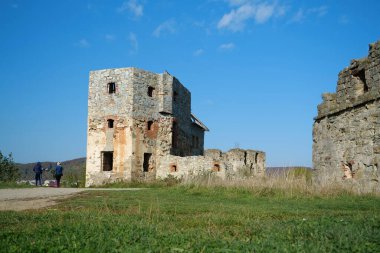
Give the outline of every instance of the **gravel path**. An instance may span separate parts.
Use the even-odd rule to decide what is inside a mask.
[[[55,205],[57,200],[67,198],[84,191],[122,191],[141,190],[141,188],[61,188],[42,187],[38,188],[11,189],[0,189],[0,211],[7,210],[13,210],[18,211],[30,209],[37,209],[49,206]]]

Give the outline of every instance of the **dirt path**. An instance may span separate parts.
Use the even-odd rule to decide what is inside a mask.
[[[39,188],[11,189],[0,189],[0,211],[7,210],[13,210],[18,211],[30,209],[37,209],[49,206],[55,205],[57,200],[67,198],[84,191],[116,191],[124,191],[139,190],[142,188],[59,188],[41,187]]]

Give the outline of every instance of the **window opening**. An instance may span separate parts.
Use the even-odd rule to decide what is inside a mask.
[[[155,88],[150,86],[148,86],[148,95],[149,97],[153,97]]]
[[[175,90],[173,93],[173,100],[174,102],[177,101],[178,94]]]
[[[220,172],[220,165],[216,163],[214,163],[213,170],[215,172]]]
[[[152,153],[144,153],[143,171],[146,172],[150,171],[149,170],[149,168],[151,163],[151,159]]]
[[[348,179],[353,178],[355,173],[353,171],[353,167],[352,169],[353,163],[354,162],[342,162],[342,169],[344,173],[343,179]]]
[[[173,164],[171,165],[170,166],[170,172],[177,172],[177,165]]]
[[[113,119],[109,119],[107,120],[108,124],[108,128],[113,128],[114,126],[114,120]]]
[[[359,81],[363,88],[363,93],[369,92],[368,91],[368,86],[366,82],[365,71],[365,69],[363,69],[359,71],[356,73],[352,75],[357,78],[358,82]]]
[[[148,121],[147,124],[147,130],[152,130],[153,125],[153,121]]]
[[[106,151],[108,152],[102,152],[102,170],[105,171],[112,171],[113,167],[113,152],[112,152]]]
[[[116,84],[114,83],[108,83],[108,93],[111,94],[116,92]]]

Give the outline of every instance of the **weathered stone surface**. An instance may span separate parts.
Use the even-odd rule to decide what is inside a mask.
[[[177,79],[168,73],[158,74],[135,68],[124,68],[120,69],[109,69],[90,72],[88,110],[87,158],[86,171],[86,186],[97,185],[118,180],[149,180],[170,175],[181,176],[211,169],[224,178],[227,171],[231,175],[236,174],[240,167],[247,167],[251,174],[261,175],[265,169],[265,153],[256,151],[232,150],[224,154],[220,151],[208,152],[203,157],[204,149],[204,132],[209,130],[191,112],[191,94]]]
[[[213,149],[205,150],[205,156],[190,156],[186,157],[172,156],[173,155],[162,157],[160,160],[157,177],[164,178],[170,175],[176,177],[183,177],[192,176],[206,172],[213,172],[218,176],[224,179],[228,178],[232,179],[236,177],[245,177],[249,176],[256,177],[260,177],[265,175],[265,153],[260,151],[250,150],[232,149],[224,154],[221,150]],[[173,170],[173,166],[177,169]]]
[[[352,60],[350,66],[346,68],[339,73],[339,78],[337,85],[336,93],[332,94],[323,94],[323,101],[318,107],[318,115],[315,119],[313,130],[313,165],[318,176],[332,180],[353,178],[355,180],[378,182],[380,178],[379,163],[380,156],[379,152],[380,142],[380,82],[378,77],[380,74],[380,41],[370,45],[369,55],[365,58],[357,60]]]

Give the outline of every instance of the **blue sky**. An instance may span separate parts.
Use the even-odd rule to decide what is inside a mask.
[[[175,0],[79,1],[75,0],[59,1],[31,1],[1,0],[0,5],[0,89],[0,151],[6,154],[12,152],[17,162],[59,161],[86,156],[88,75],[90,70],[133,66],[159,73],[165,70],[178,78],[192,93],[192,111],[211,129],[206,134],[205,148],[218,148],[225,150],[236,147],[262,150],[267,153],[267,166],[312,165],[312,124],[323,92],[334,92],[339,71],[348,65],[351,59],[367,56],[368,44],[380,39],[380,1],[303,1],[281,0],[274,1],[236,0],[213,0],[205,1]]]

